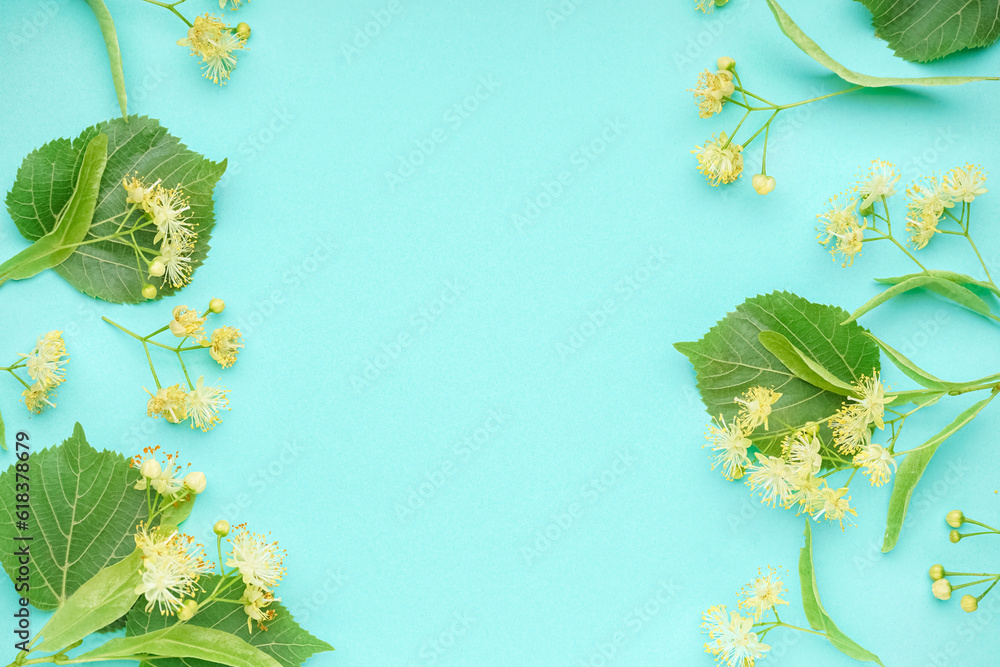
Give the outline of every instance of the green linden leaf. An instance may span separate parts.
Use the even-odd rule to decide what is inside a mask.
[[[0,561],[12,580],[16,581],[18,566],[16,551],[26,543],[14,538],[30,536],[31,573],[30,590],[25,596],[38,610],[53,610],[64,604],[70,596],[105,567],[116,564],[134,552],[135,544],[132,536],[136,525],[147,516],[145,496],[133,488],[139,476],[123,455],[108,451],[97,451],[87,443],[82,427],[76,423],[73,435],[60,445],[34,452],[29,461],[30,504],[31,514],[27,530],[18,529],[15,520],[15,485],[17,481],[16,463],[0,476]]]
[[[72,195],[83,160],[84,150],[94,136],[102,132],[108,136],[107,159],[93,220],[83,244],[54,269],[76,288],[90,296],[117,303],[138,303],[146,300],[141,294],[141,287],[149,280],[145,262],[139,260],[134,249],[120,239],[88,242],[115,232],[127,207],[122,178],[137,174],[148,186],[160,179],[163,187],[180,189],[189,200],[190,209],[186,212],[197,235],[191,261],[194,270],[207,258],[214,219],[213,189],[226,168],[226,161],[216,163],[190,150],[153,119],[137,116],[100,123],[87,129],[76,140],[57,139],[32,152],[24,160],[6,200],[8,210],[21,235],[34,242],[54,229],[60,214]],[[142,247],[154,248],[155,227],[151,226],[136,232],[135,238]],[[159,287],[157,298],[171,295],[176,291],[168,282]]]
[[[247,622],[248,618],[241,605],[216,602],[199,611],[187,624],[226,632],[234,635],[274,658],[283,667],[298,667],[314,654],[334,650],[329,644],[315,637],[301,627],[280,603],[274,602],[267,608],[275,611],[276,618],[267,624],[267,631],[262,631],[254,624],[252,632],[248,631]],[[137,636],[164,628],[172,624],[175,619],[161,615],[155,609],[148,613],[140,602],[127,615],[126,637]],[[212,667],[213,663],[193,658],[162,658],[155,661],[155,667]],[[219,578],[217,574],[202,578],[201,585],[207,591],[213,590]],[[242,587],[237,586],[229,597],[239,597],[242,593]]]
[[[841,324],[849,314],[841,308],[813,303],[789,292],[773,292],[748,299],[718,323],[698,342],[675,343],[675,348],[689,358],[696,372],[699,390],[708,413],[713,416],[722,415],[728,422],[736,418],[738,407],[734,400],[752,387],[761,386],[780,392],[783,396],[774,404],[770,419],[770,431],[790,427],[799,427],[828,417],[838,410],[845,400],[844,395],[811,384],[784,365],[760,340],[761,332],[776,332],[837,381],[851,383],[880,369],[879,347],[857,323]],[[767,454],[778,455],[781,439],[759,428],[753,437],[756,445]]]
[[[927,62],[964,49],[984,47],[994,43],[1000,35],[1000,0],[972,0],[960,2],[952,0],[857,0],[871,11],[877,37],[886,40],[897,56],[910,61]]]

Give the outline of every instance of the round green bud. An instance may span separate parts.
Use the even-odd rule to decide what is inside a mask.
[[[209,304],[209,310],[214,313],[218,314],[223,312],[226,306],[225,302],[221,299],[217,298],[212,298]]]
[[[157,294],[157,289],[154,285],[150,284],[145,284],[141,290],[141,294],[145,299],[150,300],[155,298]]]
[[[978,601],[976,597],[972,595],[964,595],[960,601],[960,605],[963,610],[969,613],[975,612],[978,608]]]
[[[929,573],[930,578],[935,581],[942,579],[945,571],[943,565],[939,564],[935,564],[930,568]]]
[[[251,28],[248,24],[244,22],[240,22],[236,27],[236,35],[243,40],[247,40],[250,36],[251,32]]]
[[[961,533],[957,530],[952,530],[949,534],[949,538],[950,542],[954,543],[958,543],[963,537]]]
[[[942,579],[935,581],[932,585],[932,593],[934,597],[940,600],[947,600],[951,598],[952,588],[950,582],[946,579]]]
[[[958,528],[962,526],[965,520],[964,514],[959,510],[951,510],[946,516],[946,523],[953,528]]]
[[[183,602],[181,608],[178,610],[177,615],[178,620],[183,621],[189,621],[198,611],[199,606],[197,601],[193,599],[188,599]]]
[[[213,531],[216,535],[220,537],[224,537],[228,535],[230,531],[230,524],[224,520],[220,520],[215,523],[213,527]]]
[[[160,259],[156,257],[148,266],[148,272],[150,276],[156,277],[160,277],[164,275],[165,271],[165,266],[164,262]]]
[[[733,58],[727,57],[720,57],[717,61],[717,69],[722,70],[732,71],[735,67],[735,62]]]
[[[183,481],[184,486],[195,494],[200,494],[205,490],[207,483],[204,473],[196,471],[192,471],[186,475]]]

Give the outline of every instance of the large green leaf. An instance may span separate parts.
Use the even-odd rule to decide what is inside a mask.
[[[775,0],[766,0],[783,33],[804,52],[825,67],[846,81],[859,86],[870,87],[901,86],[909,85],[932,86],[964,84],[975,81],[998,80],[998,77],[980,77],[946,76],[909,78],[903,77],[878,77],[862,74],[851,70],[842,65],[831,57],[800,29]],[[922,0],[902,0],[906,5],[920,4]],[[980,2],[983,0],[972,0],[972,2]],[[929,0],[933,2],[943,0]]]
[[[804,612],[811,627],[816,631],[826,633],[828,639],[835,648],[855,660],[883,665],[877,656],[859,645],[848,637],[837,627],[824,608],[821,602],[815,576],[812,552],[812,540],[810,518],[805,519],[805,543],[800,552],[799,568],[800,582]]]
[[[214,603],[198,613],[187,623],[233,634],[271,656],[283,667],[298,667],[314,654],[334,650],[329,644],[315,637],[301,627],[280,603],[274,602],[268,608],[276,611],[276,618],[268,624],[265,632],[255,626],[252,632],[248,631],[247,618],[242,606],[224,603]],[[169,625],[173,621],[155,612],[147,613],[142,605],[138,605],[128,614],[126,634],[130,636],[156,631]],[[156,667],[211,667],[211,663],[193,658],[181,659],[158,659],[155,663]],[[217,574],[203,579],[201,583],[206,590],[212,591],[218,580]],[[238,598],[240,590],[233,595]]]
[[[910,61],[928,62],[963,49],[983,47],[994,43],[1000,35],[1000,0],[859,0],[871,11],[877,36],[886,40],[897,56]]]
[[[946,440],[974,419],[982,409],[991,402],[996,395],[996,391],[987,398],[977,402],[956,416],[953,421],[918,448],[906,454],[896,473],[890,499],[882,552],[889,552],[897,542],[904,522],[910,500],[916,486],[938,447]]]
[[[144,655],[156,658],[155,665],[167,664],[173,659],[197,660],[208,665],[220,664],[232,667],[279,667],[279,663],[267,654],[228,632],[183,623],[177,624],[174,618],[171,626],[146,634],[115,638],[96,648],[77,657],[86,662],[101,660],[122,660]]]
[[[31,517],[26,531],[19,530],[15,522],[15,505],[16,463],[0,476],[0,560],[13,581],[18,567],[15,551],[25,543],[14,540],[18,536],[30,535],[31,573],[29,601],[41,610],[54,610],[102,569],[121,561],[132,553],[135,547],[132,535],[136,526],[147,514],[145,495],[133,488],[139,476],[123,455],[108,451],[97,451],[87,443],[82,427],[77,424],[71,437],[59,446],[32,452],[29,471]]]
[[[782,393],[771,414],[772,426],[799,426],[831,416],[844,402],[844,396],[812,384],[800,378],[764,346],[759,337],[762,332],[772,331],[781,335],[798,354],[806,356],[841,383],[851,383],[880,368],[878,347],[856,323],[840,324],[847,316],[846,311],[834,306],[816,304],[788,292],[774,292],[748,299],[718,323],[700,341],[674,344],[676,348],[688,357],[695,369],[702,399],[709,414],[734,418],[738,407],[733,400],[752,387],[760,385]],[[755,443],[769,453],[776,453],[777,443],[758,430]]]
[[[8,211],[23,236],[33,242],[54,229],[60,212],[70,198],[83,160],[83,150],[94,136],[101,132],[108,135],[108,158],[91,227],[86,240],[108,235],[115,231],[126,207],[122,178],[137,173],[148,185],[160,179],[163,186],[180,188],[189,199],[191,224],[197,235],[191,266],[197,268],[207,256],[214,219],[212,194],[216,183],[226,169],[226,162],[215,163],[188,149],[155,120],[146,117],[132,116],[104,122],[87,129],[75,140],[57,139],[28,154],[18,171],[17,178],[6,199]],[[134,249],[119,239],[83,244],[54,270],[85,294],[117,303],[137,303],[145,300],[141,295],[141,286],[147,282],[146,264],[138,262]],[[155,227],[148,227],[134,234],[143,247],[154,248]],[[158,297],[172,295],[175,290],[166,283],[159,291]]]

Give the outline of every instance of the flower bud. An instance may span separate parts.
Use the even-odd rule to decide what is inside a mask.
[[[150,276],[157,277],[162,277],[165,272],[165,263],[159,258],[155,258],[148,266],[148,272]]]
[[[226,306],[225,302],[221,299],[217,298],[212,298],[209,304],[209,310],[213,313],[219,314],[223,312]]]
[[[767,195],[774,189],[776,182],[774,177],[763,174],[755,174],[752,179],[752,186],[759,195]]]
[[[159,462],[155,459],[150,458],[143,462],[140,468],[140,474],[147,479],[154,479],[159,477],[162,472],[162,468]]]
[[[723,5],[727,4],[728,0],[713,0],[715,1],[715,5],[718,7],[725,6]]]
[[[205,475],[201,472],[194,471],[187,474],[184,479],[184,486],[196,494],[200,494],[205,490],[207,482]]]
[[[978,601],[976,597],[972,595],[964,595],[960,601],[960,605],[963,610],[969,613],[975,612],[978,608]]]
[[[245,22],[240,22],[236,27],[236,35],[241,39],[245,41],[249,38],[251,33],[251,29],[249,25]]]
[[[150,300],[155,298],[157,294],[157,289],[154,285],[150,284],[145,284],[141,290],[141,294],[145,299]]]
[[[198,611],[199,606],[197,601],[193,599],[188,599],[183,602],[181,608],[178,610],[177,615],[178,620],[183,621],[189,621]]]
[[[963,537],[961,533],[957,530],[952,530],[949,534],[949,540],[953,543],[958,543]]]
[[[717,61],[717,66],[719,70],[728,70],[730,71],[735,68],[735,62],[733,58],[727,57],[720,57]]]
[[[230,524],[225,520],[219,520],[213,525],[213,530],[216,535],[220,537],[224,537],[228,535],[230,531]]]
[[[943,565],[939,564],[935,564],[930,568],[929,573],[930,578],[935,581],[942,579],[945,571]]]
[[[951,598],[952,588],[950,582],[946,579],[943,578],[932,583],[932,592],[935,597],[940,600],[947,600]]]
[[[965,520],[964,514],[959,510],[951,510],[946,516],[946,523],[953,528],[958,528],[962,526]]]

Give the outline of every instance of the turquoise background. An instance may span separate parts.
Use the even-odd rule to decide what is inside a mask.
[[[62,441],[80,420],[92,444],[131,454],[150,443],[177,450],[210,480],[186,529],[206,542],[218,517],[272,533],[290,553],[280,595],[302,624],[337,647],[309,665],[710,665],[698,626],[705,607],[729,603],[761,565],[796,569],[803,519],[758,505],[740,483],[725,483],[701,448],[705,421],[689,364],[670,344],[695,339],[746,297],[780,288],[852,309],[877,292],[872,278],[909,272],[905,257],[874,245],[847,271],[814,243],[815,214],[874,157],[893,160],[909,178],[973,161],[997,170],[997,83],[942,89],[868,91],[789,111],[776,120],[768,157],[778,188],[764,199],[749,187],[758,148],[748,151],[746,175],[731,187],[707,187],[689,151],[714,132],[732,131],[738,112],[701,121],[687,87],[721,55],[734,56],[748,89],[784,103],[844,86],[782,37],[763,1],[738,0],[706,17],[686,2],[567,0],[561,2],[255,1],[231,16],[254,27],[250,47],[224,89],[199,77],[198,63],[176,44],[185,27],[165,10],[133,0],[108,0],[122,42],[131,112],[154,116],[195,150],[230,166],[216,193],[217,221],[209,260],[180,296],[131,308],[87,299],[52,272],[1,289],[3,357],[28,350],[38,333],[62,328],[72,359],[56,410],[28,419],[12,380],[3,384],[0,402],[9,430],[26,429],[36,447]],[[947,443],[924,476],[896,551],[880,554],[889,489],[851,488],[859,514],[857,527],[816,526],[816,565],[823,602],[843,630],[892,666],[995,665],[1000,596],[992,595],[974,616],[932,598],[926,568],[938,561],[953,569],[996,569],[995,541],[948,542],[943,514],[956,507],[989,522],[997,513],[996,407]],[[101,36],[86,4],[72,0],[8,0],[0,13],[0,185],[7,190],[24,155],[52,138],[70,136],[117,113]],[[148,373],[140,347],[99,320],[102,314],[139,330],[159,327],[178,303],[201,307],[216,295],[229,303],[219,322],[243,327],[248,345],[234,368],[222,372],[205,356],[195,371],[230,387],[232,411],[209,435],[144,417]],[[864,318],[864,324],[932,372],[956,380],[994,373],[1000,363],[996,326],[926,294],[914,294]],[[872,36],[868,15],[860,3],[788,0],[786,8],[835,58],[870,74],[997,74],[1000,49],[964,54],[925,67],[904,63]],[[845,665],[851,662],[818,637],[773,633],[772,665]],[[1000,199],[992,192],[976,204],[977,241],[1000,273]],[[934,266],[977,272],[966,246],[940,238],[924,254]],[[957,399],[934,408],[907,436],[914,446],[965,404]],[[0,235],[4,258],[27,245],[3,212]],[[426,154],[412,174],[386,179],[421,144]],[[804,624],[796,579],[791,579],[787,620]],[[217,10],[213,0],[188,0],[186,14]],[[533,201],[544,206],[525,226],[514,219]],[[3,586],[0,606],[13,609],[14,593]]]

